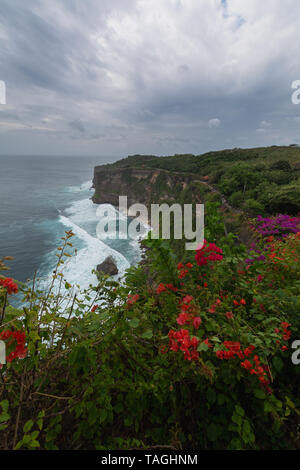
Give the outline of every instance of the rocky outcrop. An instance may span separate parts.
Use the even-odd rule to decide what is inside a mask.
[[[110,275],[110,276],[118,274],[118,269],[116,264],[114,260],[111,256],[108,256],[103,262],[97,266],[97,271],[102,273]]]
[[[164,201],[176,201],[178,194],[182,191],[195,179],[195,175],[184,173],[177,173],[159,169],[143,168],[126,168],[108,166],[97,166],[94,171],[93,186],[95,192],[92,198],[93,202],[99,204],[108,203],[117,206],[119,205],[119,196],[127,196],[128,206],[137,203],[145,204],[149,208],[150,204]]]

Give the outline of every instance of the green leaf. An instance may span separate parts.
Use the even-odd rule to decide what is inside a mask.
[[[25,424],[23,429],[24,433],[28,433],[31,429],[34,423],[33,420],[28,420]]]
[[[153,336],[153,331],[149,329],[150,330],[145,331],[141,336],[142,338],[147,339],[151,339]]]
[[[207,430],[207,434],[208,440],[213,442],[215,441],[221,436],[222,432],[223,431],[221,426],[217,424],[213,423],[212,423],[208,426]]]
[[[137,328],[139,326],[140,322],[141,321],[137,318],[135,318],[130,320],[129,321],[130,327],[135,328]]]
[[[8,412],[9,404],[8,400],[4,400],[0,402],[0,405],[3,411],[4,412]]]
[[[253,443],[255,440],[255,436],[252,431],[251,428],[250,424],[248,420],[245,420],[243,424],[242,433],[242,437],[245,443]]]
[[[118,414],[123,413],[121,412],[125,409],[124,408],[122,403],[117,403],[115,407],[114,408],[114,412]]]
[[[215,403],[216,399],[216,392],[212,389],[214,388],[209,388],[206,395],[208,401],[211,405]]]
[[[243,417],[245,416],[245,413],[243,408],[242,408],[238,405],[236,405],[235,408],[237,414]]]
[[[0,423],[3,423],[9,420],[10,419],[10,415],[8,413],[4,412],[0,415]]]
[[[23,438],[23,443],[25,444],[29,444],[31,440],[31,436],[29,435],[25,435]]]
[[[207,344],[203,342],[197,347],[197,351],[200,352],[206,352],[209,348]]]
[[[31,434],[31,439],[35,440],[38,436],[39,435],[39,431],[33,431]]]
[[[295,408],[295,404],[292,402],[288,396],[284,397],[286,398],[286,402],[287,406],[288,406],[293,409]]]
[[[235,413],[232,417],[232,421],[238,425],[241,426],[243,421],[242,417],[238,414]]]
[[[280,372],[283,368],[284,365],[282,359],[278,357],[274,357],[272,362],[274,367],[277,372]]]
[[[43,425],[43,419],[38,419],[37,422],[37,424],[40,430],[42,429]]]
[[[30,447],[32,448],[36,448],[40,447],[40,445],[38,441],[36,440],[34,440],[30,442]]]
[[[218,394],[217,399],[217,401],[218,405],[222,405],[227,401],[227,397],[223,394]]]
[[[254,392],[254,396],[259,399],[265,399],[266,397],[266,396],[265,392],[261,389],[255,389]]]
[[[105,408],[101,409],[101,410],[99,414],[99,422],[102,423],[106,421],[108,414],[107,410]]]
[[[20,449],[23,444],[23,440],[20,440],[15,447],[14,450],[16,450]]]

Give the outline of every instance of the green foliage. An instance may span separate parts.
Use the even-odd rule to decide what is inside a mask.
[[[178,155],[161,157],[142,155],[134,155],[106,167],[111,168],[152,168],[161,169],[184,174],[188,174],[194,179],[208,178],[209,182],[215,185],[229,200],[234,207],[242,209],[251,216],[257,214],[260,208],[262,214],[272,214],[280,212],[295,214],[300,210],[299,193],[299,169],[300,149],[296,147],[281,147],[274,146],[265,148],[223,150],[216,152],[211,152],[201,155]],[[193,190],[190,198],[187,202],[191,202],[196,198],[211,202],[220,200],[220,196],[216,193],[206,193],[198,187]],[[165,182],[166,176],[160,175],[154,190],[155,195],[167,192],[171,197],[172,191]],[[245,204],[245,201],[255,200],[257,204],[251,202]]]
[[[64,279],[63,267],[72,247],[72,233],[68,232],[58,253],[58,260],[52,283],[44,293],[31,286],[23,287],[24,307],[20,309],[7,309],[0,291],[0,303],[4,315],[1,330],[11,328],[26,331],[27,357],[10,362],[1,370],[0,395],[0,429],[5,435],[0,447],[9,449],[125,449],[167,445],[182,449],[270,449],[295,448],[300,403],[298,392],[299,370],[291,362],[289,352],[283,352],[277,343],[282,337],[274,331],[284,321],[291,323],[293,337],[299,329],[299,242],[295,236],[283,242],[286,258],[275,265],[272,258],[265,263],[258,262],[245,269],[246,247],[237,243],[234,234],[225,235],[217,204],[210,204],[206,220],[206,239],[217,242],[223,249],[223,260],[209,267],[198,267],[194,261],[194,253],[186,253],[180,261],[193,264],[185,276],[180,278],[178,268],[178,253],[174,253],[172,243],[160,240],[145,240],[146,258],[143,264],[129,269],[122,284],[112,281],[106,276],[99,276],[97,285],[80,293]],[[193,297],[193,308],[203,321],[193,334],[198,340],[199,361],[185,361],[182,352],[169,351],[169,330],[178,327],[176,321],[182,300],[187,294]],[[222,350],[224,340],[240,341],[244,348],[252,343],[263,363],[269,367],[272,394],[268,395],[255,376],[242,369],[239,360],[221,361],[215,353]],[[217,299],[222,299],[215,313],[210,312]],[[233,300],[245,299],[245,303],[234,307]],[[162,283],[170,286],[159,293],[158,288]],[[225,314],[231,311],[234,315],[231,320]]]
[[[251,198],[249,199],[248,199],[244,202],[243,206],[248,213],[253,216],[259,215],[264,213],[264,208],[262,204],[256,200]]]
[[[276,213],[285,212],[296,215],[300,210],[300,178],[298,180],[287,186],[282,186],[277,188],[271,193],[269,193],[266,199],[266,207],[270,213]]]
[[[271,168],[269,169],[274,170],[291,171],[291,167],[288,161],[284,160],[278,160],[269,167]]]

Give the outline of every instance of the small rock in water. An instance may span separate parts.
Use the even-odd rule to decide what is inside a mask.
[[[111,256],[108,256],[101,264],[97,265],[97,270],[98,272],[102,272],[109,275],[114,275],[118,274],[118,269],[116,264],[114,260]]]

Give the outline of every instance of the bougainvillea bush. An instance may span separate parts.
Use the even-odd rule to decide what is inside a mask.
[[[233,234],[223,237],[221,222],[214,212],[206,221],[206,241],[196,252],[186,252],[185,259],[178,260],[167,241],[146,239],[147,259],[144,264],[129,269],[125,283],[121,284],[100,276],[98,286],[80,293],[64,279],[63,268],[70,254],[72,232],[66,233],[64,244],[58,252],[58,262],[51,285],[46,292],[38,290],[38,279],[29,286],[18,286],[24,297],[24,308],[13,309],[8,302],[18,289],[14,281],[2,277],[0,290],[1,314],[0,338],[7,342],[8,352],[7,362],[1,370],[0,417],[1,447],[9,449],[148,449],[166,446],[173,449],[296,449],[299,436],[300,403],[299,394],[299,366],[292,362],[293,342],[300,338],[299,306],[299,281],[300,231],[285,231],[285,237],[259,236],[255,249],[263,251],[265,257],[246,263],[249,249],[237,242]]]

